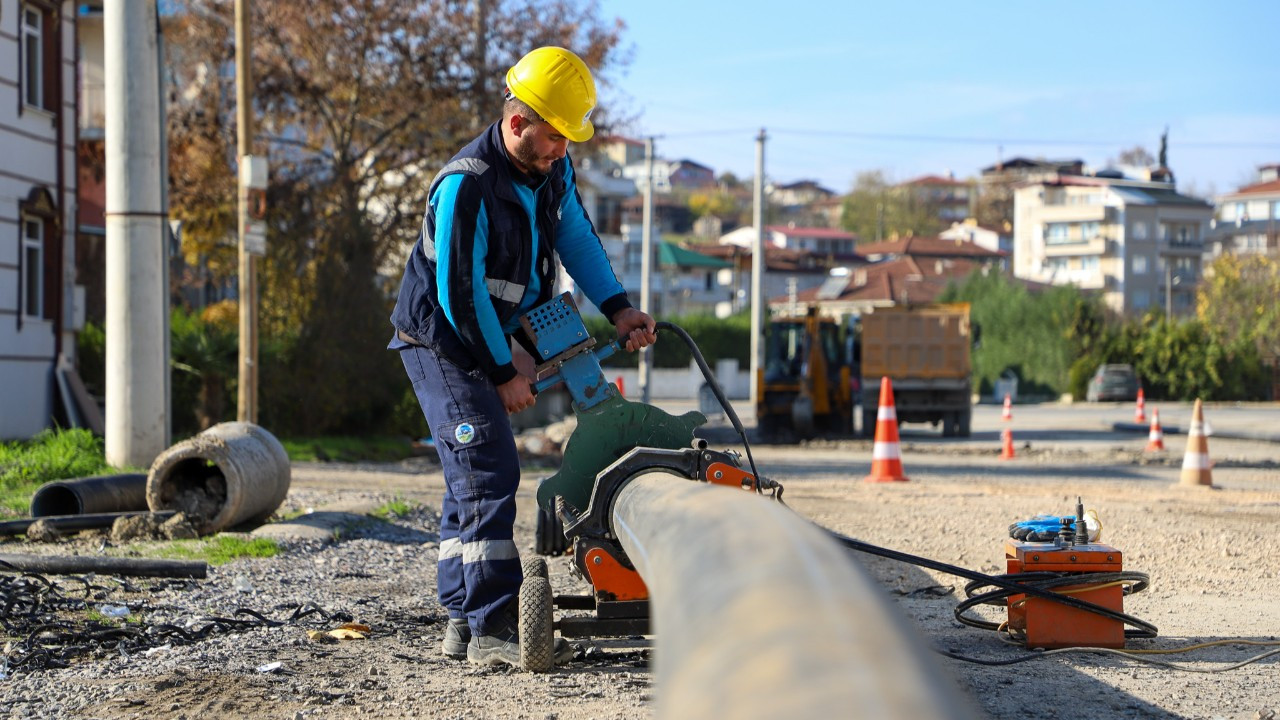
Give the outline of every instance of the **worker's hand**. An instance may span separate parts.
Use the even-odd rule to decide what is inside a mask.
[[[529,378],[518,375],[511,380],[496,387],[501,400],[507,412],[512,414],[533,406],[536,401]]]
[[[611,320],[617,329],[619,341],[625,340],[625,349],[630,352],[655,344],[656,340],[655,321],[650,315],[630,306],[617,312]]]

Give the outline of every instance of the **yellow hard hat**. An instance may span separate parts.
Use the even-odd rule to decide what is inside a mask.
[[[596,105],[596,89],[591,73],[584,62],[574,52],[558,47],[540,47],[523,56],[506,74],[506,84],[509,92],[530,107],[562,134],[574,142],[584,142],[592,137],[594,129],[590,116]]]

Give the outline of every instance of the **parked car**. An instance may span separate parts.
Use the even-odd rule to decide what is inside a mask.
[[[1087,401],[1091,402],[1106,401],[1119,401],[1136,400],[1140,384],[1137,376],[1132,366],[1128,364],[1104,364],[1099,366],[1089,381],[1086,396]]]

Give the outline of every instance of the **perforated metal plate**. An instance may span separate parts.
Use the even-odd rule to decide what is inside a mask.
[[[521,318],[521,323],[527,333],[534,342],[539,354],[539,361],[544,362],[569,349],[586,342],[594,344],[594,340],[590,336],[570,293],[567,292],[530,311]]]

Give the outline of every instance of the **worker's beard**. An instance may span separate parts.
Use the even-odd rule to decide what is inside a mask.
[[[524,172],[531,175],[545,175],[549,173],[554,159],[546,159],[539,156],[534,149],[534,140],[531,134],[526,134],[517,139],[513,155],[513,159]]]

